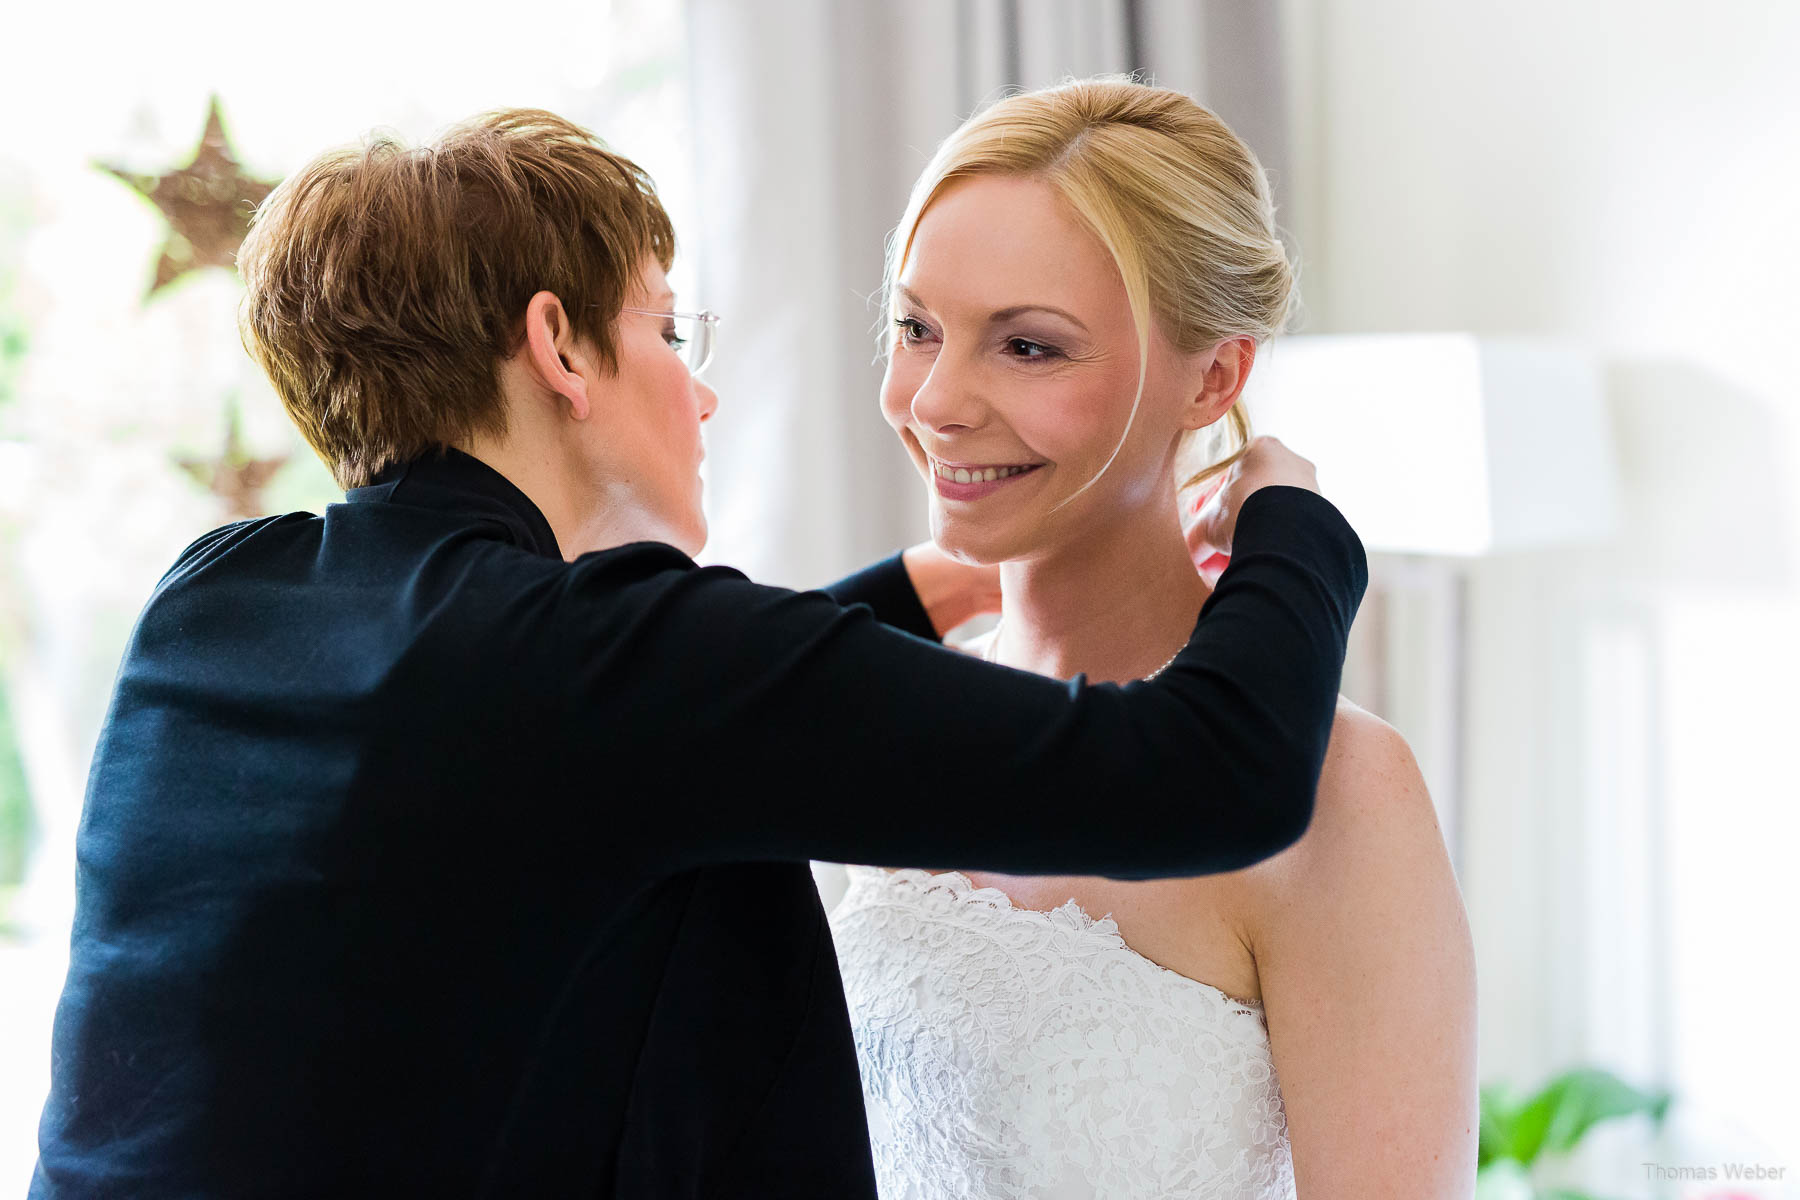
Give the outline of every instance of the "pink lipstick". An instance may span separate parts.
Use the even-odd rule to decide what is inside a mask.
[[[1044,464],[1034,464],[1021,466],[959,467],[932,460],[933,481],[939,496],[947,500],[973,501],[991,495],[1005,487],[1035,473]],[[967,477],[965,481],[958,481],[958,474]],[[994,478],[985,478],[990,472]]]

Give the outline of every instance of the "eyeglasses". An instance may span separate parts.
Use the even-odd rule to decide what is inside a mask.
[[[625,307],[622,312],[659,317],[670,322],[672,327],[665,330],[665,341],[679,353],[691,374],[698,376],[711,361],[716,342],[716,326],[721,318],[710,311],[694,312],[672,312]],[[679,331],[686,329],[686,337]]]

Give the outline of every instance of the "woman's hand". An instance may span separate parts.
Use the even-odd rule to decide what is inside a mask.
[[[1230,563],[1229,556],[1218,552],[1204,542],[1198,516],[1224,485],[1225,479],[1223,473],[1204,488],[1182,513],[1187,547],[1193,562],[1203,580],[1210,589],[1216,587],[1218,578]]]
[[[1214,564],[1218,568],[1207,581],[1212,583],[1229,555],[1237,517],[1249,496],[1262,487],[1278,485],[1300,487],[1319,493],[1315,464],[1290,450],[1274,436],[1254,437],[1243,456],[1221,475],[1196,504],[1194,518],[1186,530],[1188,549],[1204,577]]]
[[[903,551],[902,561],[939,638],[976,616],[999,611],[1002,602],[998,566],[973,566],[950,558],[929,540]]]

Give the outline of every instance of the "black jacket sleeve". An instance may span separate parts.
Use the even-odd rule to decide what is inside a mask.
[[[866,608],[843,608],[826,594],[760,587],[729,568],[700,568],[666,547],[667,563],[622,585],[603,553],[588,561],[596,596],[624,587],[632,600],[609,618],[599,604],[581,614],[588,642],[568,706],[578,723],[565,744],[584,745],[574,732],[604,729],[668,772],[639,828],[672,869],[725,861],[804,859],[1130,878],[1201,874],[1242,868],[1290,845],[1306,830],[1332,724],[1348,632],[1368,578],[1363,548],[1335,508],[1308,490],[1275,486],[1254,493],[1241,512],[1232,557],[1182,653],[1155,680],[1122,686],[1061,682],[993,665],[880,624]],[[567,770],[592,775],[594,762],[577,754]]]
[[[896,554],[821,589],[840,605],[867,604],[878,621],[927,640],[941,641],[904,565],[901,553]]]

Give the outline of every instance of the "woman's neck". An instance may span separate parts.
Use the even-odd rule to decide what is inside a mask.
[[[1001,564],[1002,622],[989,657],[1012,666],[1061,679],[1084,672],[1092,682],[1125,682],[1150,676],[1186,643],[1210,591],[1191,561],[1174,501],[1124,514],[1119,521],[1068,540],[1044,554]]]
[[[642,541],[662,541],[679,547],[683,544],[668,524],[637,502],[628,485],[608,484],[606,473],[582,455],[574,440],[525,425],[503,438],[477,435],[457,447],[501,473],[531,500],[548,522],[564,558],[571,561],[585,553]]]

